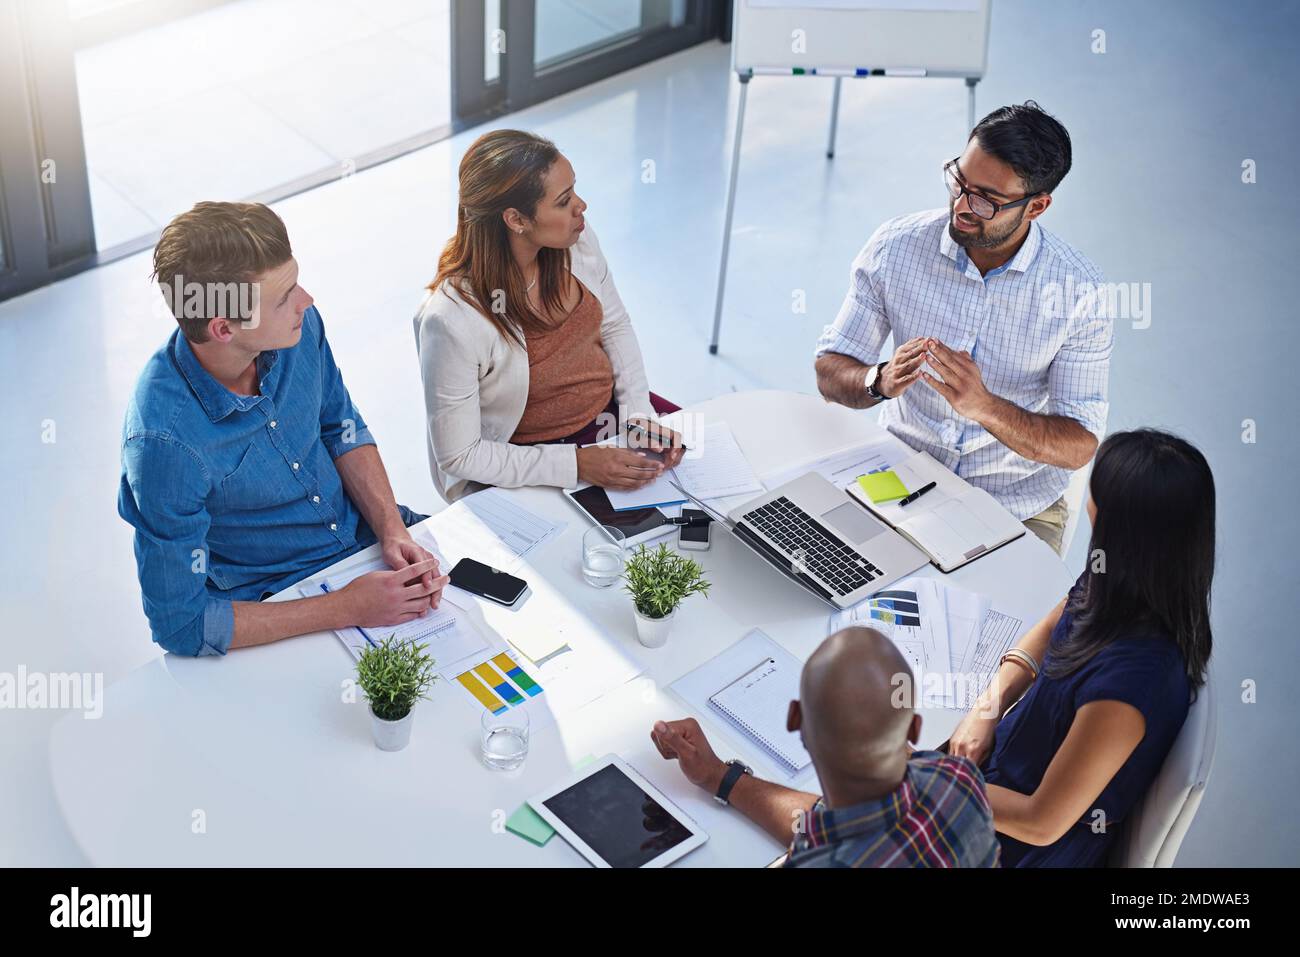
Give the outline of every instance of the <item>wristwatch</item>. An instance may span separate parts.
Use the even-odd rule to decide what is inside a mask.
[[[737,782],[743,774],[753,774],[753,770],[738,759],[734,758],[726,762],[728,769],[725,773],[714,799],[720,804],[725,806],[729,804],[729,795]]]
[[[889,362],[885,361],[879,363],[867,372],[865,383],[866,392],[872,398],[878,401],[882,401],[890,399],[891,397],[883,394],[878,387],[884,368]]]

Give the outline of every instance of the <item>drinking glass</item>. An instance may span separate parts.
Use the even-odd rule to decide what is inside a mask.
[[[593,526],[584,533],[582,545],[582,563],[584,577],[588,584],[600,588],[612,586],[620,580],[624,571],[625,536],[619,529],[606,526]]]

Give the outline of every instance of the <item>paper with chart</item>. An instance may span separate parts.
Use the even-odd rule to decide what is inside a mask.
[[[955,707],[967,711],[974,706],[976,699],[997,672],[1001,656],[1014,645],[1024,630],[1023,621],[1008,614],[990,608],[980,626],[978,633],[973,635],[957,671],[966,680],[955,687]]]
[[[438,538],[452,564],[467,556],[506,572],[514,572],[534,550],[559,535],[568,523],[552,521],[519,505],[499,489],[488,488],[463,498],[434,516]]]
[[[428,609],[425,615],[397,625],[376,627],[353,627],[336,630],[336,634],[355,659],[368,648],[375,647],[391,636],[399,643],[427,644],[427,652],[440,665],[462,659],[488,647],[487,641],[471,626],[464,621],[464,610],[444,593],[439,609]],[[298,590],[307,597],[340,590],[356,578],[372,572],[390,570],[383,558],[374,558],[328,576],[305,583]]]
[[[940,584],[930,578],[909,578],[871,596],[851,608],[831,614],[828,624],[828,634],[852,625],[864,625],[881,632],[894,643],[911,667],[921,707],[946,707],[946,678],[952,666],[946,601]]]
[[[946,585],[932,578],[912,578],[898,583],[829,618],[828,634],[852,624],[862,624],[879,630],[897,646],[911,666],[924,707],[969,710],[998,669],[1000,656],[1013,645],[1023,630],[1023,620],[992,608],[990,600],[983,595]]]
[[[668,504],[679,504],[686,500],[671,483],[671,478],[697,498],[708,501],[743,494],[756,494],[764,489],[726,422],[708,422],[692,439],[690,446],[677,466],[646,487],[631,491],[606,490],[613,508],[618,511]]]
[[[848,488],[861,475],[884,471],[893,468],[894,464],[913,454],[912,450],[894,436],[887,434],[868,442],[856,444],[814,460],[763,475],[763,485],[769,491],[809,472],[815,472],[839,488]]]

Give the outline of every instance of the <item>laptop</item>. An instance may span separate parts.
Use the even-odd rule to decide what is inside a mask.
[[[928,556],[855,501],[848,493],[813,471],[752,499],[722,515],[675,481],[671,484],[770,565],[833,608],[841,610],[850,607],[876,591],[928,564]]]

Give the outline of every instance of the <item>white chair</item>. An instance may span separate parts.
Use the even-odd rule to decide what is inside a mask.
[[[1088,465],[1073,472],[1064,494],[1064,498],[1069,510],[1066,526],[1063,533],[1061,555],[1066,556],[1082,518],[1092,466],[1091,459]]]
[[[1123,830],[1110,857],[1110,866],[1140,868],[1172,867],[1178,850],[1199,806],[1213,766],[1217,732],[1217,708],[1212,681],[1207,671],[1207,680],[1190,709],[1184,724],[1160,771],[1144,797],[1122,825]]]

